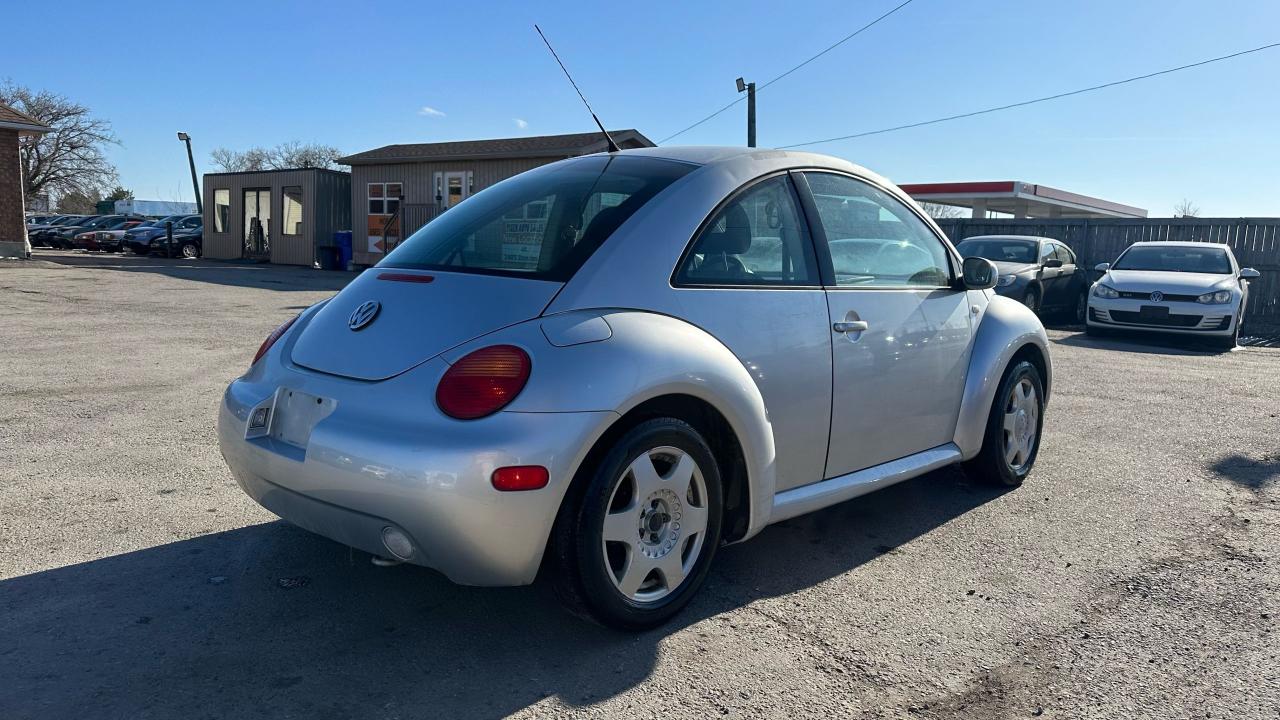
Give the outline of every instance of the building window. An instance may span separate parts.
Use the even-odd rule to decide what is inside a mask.
[[[303,193],[301,186],[284,186],[282,190],[282,235],[302,235],[302,226]]]
[[[395,214],[399,208],[399,199],[403,193],[402,183],[368,183],[368,189],[369,215]]]
[[[229,232],[230,198],[230,194],[229,189],[216,189],[214,192],[214,231],[218,233]]]

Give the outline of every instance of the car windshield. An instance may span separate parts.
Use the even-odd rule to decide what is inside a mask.
[[[964,257],[979,257],[994,261],[1024,263],[1035,263],[1037,259],[1037,241],[1009,239],[988,239],[971,239],[963,241],[957,245],[957,251]]]
[[[1232,272],[1230,260],[1224,248],[1205,245],[1205,247],[1162,246],[1146,247],[1131,246],[1116,262],[1112,269],[1121,270],[1183,272],[1194,273],[1228,274]]]
[[[429,222],[377,264],[381,267],[444,270],[566,281],[616,229],[651,198],[696,167],[688,164],[651,158],[603,155],[574,160],[510,178],[482,191]]]

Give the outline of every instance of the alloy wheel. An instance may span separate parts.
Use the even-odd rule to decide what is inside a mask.
[[[1030,464],[1038,440],[1039,418],[1039,407],[1035,388],[1029,378],[1023,377],[1012,388],[1006,401],[1003,420],[1004,458],[1008,467],[1016,473],[1020,473]]]
[[[611,495],[603,524],[602,540],[606,573],[620,593],[634,602],[649,603],[660,600],[675,591],[693,570],[703,549],[708,520],[708,492],[703,473],[692,456],[679,448],[663,446],[643,452],[624,470]]]
[[[190,244],[184,244],[181,249],[181,253],[184,258],[192,259],[197,257],[197,251],[194,245]]]

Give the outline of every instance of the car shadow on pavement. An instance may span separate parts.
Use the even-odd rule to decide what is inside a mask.
[[[1210,467],[1215,473],[1238,485],[1257,491],[1280,479],[1280,454],[1260,460],[1238,454],[1232,454],[1219,459]]]
[[[558,608],[544,587],[492,589],[457,587],[432,571],[410,566],[375,568],[366,556],[281,522],[270,522],[0,581],[0,715],[6,717],[242,717],[262,715],[304,717],[494,717],[514,712],[553,694],[570,706],[585,706],[641,684],[654,670],[662,640],[680,629],[763,598],[790,594],[852,570],[999,496],[1001,491],[971,484],[957,468],[938,471],[859,499],[774,526],[749,542],[721,549],[704,590],[670,626],[637,635],[616,632],[573,618]]]
[[[326,290],[337,292],[356,277],[357,273],[321,271],[306,267],[244,262],[138,256],[131,253],[121,254],[47,250],[33,254],[33,258],[65,266],[98,270],[160,274],[177,279],[214,284],[274,290]]]
[[[1069,346],[1101,349],[1135,353],[1173,355],[1212,355],[1225,354],[1231,351],[1216,348],[1197,338],[1184,338],[1180,336],[1156,336],[1124,335],[1090,336],[1081,331],[1075,334],[1057,338],[1051,338],[1051,342]]]

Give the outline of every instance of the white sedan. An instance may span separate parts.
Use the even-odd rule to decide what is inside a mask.
[[[1224,245],[1199,242],[1138,242],[1127,248],[1113,264],[1099,264],[1095,269],[1105,274],[1092,287],[1089,297],[1086,329],[1089,334],[1096,335],[1114,329],[1202,336],[1212,339],[1228,349],[1235,347],[1243,312],[1247,304],[1248,280],[1259,277],[1258,270],[1240,267],[1230,248]]]

